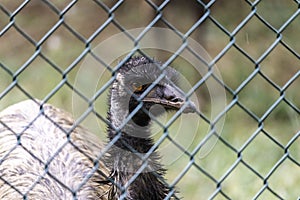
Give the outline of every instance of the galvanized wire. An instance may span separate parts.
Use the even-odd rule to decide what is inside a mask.
[[[242,165],[261,181],[261,186],[252,199],[259,199],[264,193],[269,192],[277,199],[285,198],[269,184],[270,178],[283,163],[290,161],[300,169],[300,161],[290,154],[290,147],[295,144],[300,134],[299,130],[285,145],[272,135],[264,126],[267,119],[282,102],[289,107],[296,116],[300,116],[300,107],[286,95],[287,91],[300,78],[300,69],[282,86],[268,76],[262,69],[262,64],[280,44],[296,58],[300,60],[300,53],[283,38],[283,33],[292,22],[299,18],[300,10],[300,2],[295,0],[293,4],[298,8],[278,29],[269,23],[256,9],[264,0],[251,1],[244,0],[249,7],[249,12],[231,32],[228,28],[212,15],[212,7],[219,1],[194,1],[203,7],[203,13],[185,33],[180,30],[164,15],[164,11],[168,5],[172,4],[172,1],[163,1],[159,4],[150,0],[144,0],[153,10],[155,16],[146,24],[143,32],[137,37],[130,34],[119,20],[114,15],[125,1],[115,1],[111,7],[99,0],[93,0],[94,3],[107,13],[107,19],[88,37],[84,36],[65,20],[65,16],[79,1],[71,1],[61,10],[52,1],[46,0],[41,1],[46,7],[57,15],[57,21],[38,41],[24,30],[16,21],[19,14],[31,2],[27,0],[22,2],[14,11],[10,10],[0,3],[0,12],[8,17],[9,21],[0,31],[0,36],[6,35],[9,30],[14,29],[35,48],[34,53],[15,72],[10,66],[0,62],[0,67],[11,79],[10,83],[0,94],[0,102],[16,87],[29,99],[36,98],[19,82],[19,78],[26,69],[30,67],[37,57],[42,59],[61,75],[60,82],[44,97],[43,102],[47,102],[64,87],[69,88],[88,104],[88,108],[79,118],[73,128],[86,119],[88,115],[92,113],[105,123],[110,123],[94,109],[93,104],[111,85],[115,79],[114,74],[126,61],[126,59],[137,53],[145,54],[138,46],[145,34],[159,22],[172,31],[181,39],[181,45],[173,55],[163,63],[162,69],[171,64],[183,51],[187,51],[196,56],[198,60],[206,65],[208,73],[195,83],[186,97],[189,98],[191,94],[205,84],[208,79],[213,79],[222,87],[231,98],[225,107],[215,119],[210,119],[201,111],[197,111],[198,117],[211,128],[208,134],[190,151],[169,135],[168,128],[173,122],[164,127],[164,134],[157,142],[152,150],[156,149],[163,141],[168,139],[189,159],[183,170],[179,172],[172,182],[168,183],[172,190],[168,197],[172,197],[179,182],[184,178],[191,168],[195,168],[215,185],[214,191],[209,194],[209,199],[214,199],[220,196],[226,199],[231,199],[232,197],[223,186],[230,175],[234,173],[238,166]],[[109,26],[113,26],[128,37],[134,44],[132,51],[114,68],[107,63],[93,51],[92,44]],[[112,78],[94,94],[92,98],[88,97],[69,80],[69,75],[89,54],[100,64],[112,73]],[[81,43],[84,47],[80,54],[64,69],[53,61],[49,56],[42,51],[46,41],[62,26]],[[237,147],[221,135],[215,127],[222,117],[226,116],[234,107],[238,107],[257,124],[257,128],[240,147]],[[225,172],[221,177],[216,177],[194,159],[206,142],[213,137],[217,137],[220,143],[224,145],[228,150],[236,155],[236,160]],[[211,23],[223,33],[228,40],[225,46],[208,62],[191,47],[187,39],[206,22]],[[253,167],[243,156],[249,146],[260,135],[264,135],[272,144],[281,149],[283,153],[281,157],[267,174],[263,174]],[[223,80],[214,74],[215,66],[233,49],[237,51],[254,65],[252,72],[235,88],[228,85],[227,80]],[[252,57],[237,41],[237,36],[254,18],[262,23],[264,27],[271,31],[275,38],[271,45],[257,58]],[[257,77],[261,78],[278,93],[277,98],[260,117],[239,98],[241,93]],[[23,195],[20,191],[0,176],[1,180]],[[106,146],[106,151],[117,141],[113,141]],[[147,164],[145,161],[140,170],[147,168]],[[140,160],[146,161],[147,157],[140,155]],[[29,190],[35,186],[40,180],[36,180]],[[64,185],[74,194],[76,200],[76,192]],[[133,176],[129,182],[133,182],[137,176]],[[51,175],[45,167],[45,174]],[[174,121],[180,113],[175,114]],[[64,184],[52,176],[56,180],[62,185]],[[130,120],[132,113],[126,122]],[[127,198],[125,193],[123,199]],[[136,151],[131,147],[132,152]],[[0,158],[0,162],[5,158]],[[177,17],[181,17],[179,13]],[[141,106],[134,111],[138,110]]]

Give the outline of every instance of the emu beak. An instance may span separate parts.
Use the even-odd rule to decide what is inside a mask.
[[[186,97],[185,99],[184,93],[182,90],[175,86],[165,85],[167,86],[160,87],[156,87],[148,93],[148,95],[141,101],[145,102],[159,104],[167,108],[175,110],[178,110],[185,106],[183,113],[194,113],[196,109],[196,108],[195,104],[191,101],[185,101]]]

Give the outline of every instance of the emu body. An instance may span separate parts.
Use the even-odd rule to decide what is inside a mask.
[[[65,199],[92,199],[107,199],[107,195],[110,185],[101,184],[101,181],[106,180],[104,174],[109,175],[108,169],[100,162],[98,167],[93,162],[97,156],[101,154],[102,144],[99,139],[82,127],[78,126],[73,130],[74,121],[69,114],[46,103],[41,111],[38,102],[28,100],[9,107],[0,114],[0,199],[4,200],[21,199],[24,197],[35,200],[48,199],[58,200]]]
[[[152,148],[154,143],[151,137],[151,119],[163,113],[162,109],[152,108],[156,105],[163,107],[165,111],[179,110],[186,102],[182,91],[173,83],[178,79],[176,71],[169,67],[162,71],[157,67],[161,64],[143,57],[137,57],[131,59],[120,68],[116,75],[116,79],[112,85],[109,96],[108,125],[108,151],[103,151],[105,145],[94,135],[79,125],[77,125],[69,114],[48,104],[42,104],[36,100],[29,100],[13,105],[0,113],[0,200],[23,199],[49,199],[53,200],[68,199],[77,199],[81,200],[96,199],[160,200],[169,196],[175,199],[174,188],[169,188],[163,177],[165,170],[160,163],[160,155]],[[187,112],[193,112],[194,107],[191,103],[182,111]],[[165,76],[156,85],[152,85],[163,72]]]

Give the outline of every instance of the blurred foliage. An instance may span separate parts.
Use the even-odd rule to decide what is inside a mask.
[[[103,26],[111,17],[126,30],[129,29],[148,26],[157,15],[162,14],[163,18],[184,35],[208,10],[211,18],[206,18],[189,36],[203,46],[213,60],[222,54],[216,61],[216,68],[220,71],[223,81],[231,91],[236,91],[255,70],[258,66],[261,72],[248,82],[237,95],[239,102],[258,118],[262,117],[281,95],[280,91],[271,85],[270,81],[279,88],[283,88],[300,69],[299,49],[300,15],[285,25],[299,9],[299,5],[296,1],[260,0],[255,7],[250,5],[252,1],[232,0],[234,1],[217,0],[206,10],[198,1],[170,1],[158,13],[153,7],[163,5],[165,1],[158,0],[152,1],[152,6],[145,1],[128,0],[113,8],[119,2],[115,0],[106,0],[102,1],[107,9],[114,9],[113,13],[109,13],[95,1],[78,1],[71,7],[72,1],[49,0],[62,15],[57,13],[41,0],[30,0],[23,9],[17,10],[23,1],[1,0],[0,4],[9,14],[0,9],[0,30],[2,34],[0,38],[0,110],[9,105],[28,98],[17,86],[6,92],[14,80],[18,80],[18,85],[35,98],[44,99],[52,92],[49,102],[68,110],[77,118],[84,112],[88,105],[66,85],[62,85],[58,92],[53,92],[63,79],[62,72],[69,71],[67,77],[70,84],[77,87],[89,97],[109,80],[111,75],[104,65],[93,66],[82,72],[80,66],[84,61],[80,60],[74,67],[70,67],[88,45],[92,48],[115,34],[122,32],[114,23],[109,23],[100,31],[99,27]],[[300,167],[287,159],[268,179],[269,174],[284,154],[284,150],[277,145],[276,141],[285,147],[300,129],[300,95],[299,90],[300,80],[299,76],[284,92],[285,98],[296,106],[298,113],[283,101],[265,118],[263,130],[257,132],[258,122],[236,104],[226,113],[226,121],[221,135],[222,139],[230,144],[235,151],[231,149],[223,142],[219,141],[207,156],[200,158],[199,153],[194,156],[196,165],[192,165],[177,185],[181,196],[187,199],[208,199],[215,191],[217,184],[201,172],[197,166],[212,175],[216,180],[221,181],[222,191],[233,199],[249,199],[254,197],[263,186],[264,181],[268,181],[270,187],[285,199],[296,199],[299,195],[297,188],[300,178]],[[191,153],[206,135],[209,125],[203,119],[197,129],[193,125],[191,119],[201,119],[194,115],[183,122],[178,130],[177,122],[170,127],[170,131],[181,130],[181,134],[172,137]],[[179,56],[170,64],[187,77],[192,86],[201,79],[190,63]],[[173,182],[190,162],[190,157],[183,155],[174,162],[168,165],[168,181]],[[209,118],[212,105],[209,92],[204,84],[195,91],[199,101],[201,112]],[[95,132],[100,133],[100,137],[105,138],[105,124],[99,120],[95,122],[95,117],[91,115],[82,123]],[[290,51],[280,43],[263,59],[262,56],[279,36],[258,18],[262,18],[275,30],[282,30],[282,39],[296,54]],[[96,110],[104,117],[106,112],[107,88],[95,103]],[[144,50],[149,56],[164,61],[171,57],[172,53],[155,50]],[[174,152],[180,152],[167,138],[162,145],[164,157],[172,156]],[[290,155],[300,163],[299,138],[289,148]],[[259,199],[275,199],[275,196],[267,189]],[[256,13],[241,29],[236,29],[255,9]],[[236,45],[246,52],[246,56],[233,46],[226,47],[234,37]],[[242,156],[242,160],[233,171],[229,170],[237,160],[238,151]],[[160,19],[153,25],[157,27],[171,28]],[[236,96],[227,90],[227,104],[229,105]],[[99,81],[92,91],[87,83],[91,80]],[[267,180],[262,180],[243,163],[247,164]],[[38,49],[43,56],[37,55],[31,62],[27,63]],[[157,124],[158,134],[154,136],[158,139],[161,135],[162,129]],[[84,42],[98,31],[89,44]],[[52,28],[63,19],[63,23],[56,29]],[[219,193],[215,199],[225,199]],[[53,31],[46,39],[42,40],[52,29]],[[11,22],[15,24],[4,32]],[[21,67],[26,68],[17,76]],[[69,26],[79,37],[71,32]],[[168,36],[161,35],[166,41]],[[80,80],[77,73],[82,73]],[[24,33],[20,33],[17,29],[21,29]],[[198,133],[186,137],[190,133]],[[186,141],[192,137],[193,141]],[[46,62],[45,57],[51,62]],[[229,177],[224,177],[227,172]],[[222,28],[217,26],[216,21]],[[268,78],[268,82],[263,76]]]

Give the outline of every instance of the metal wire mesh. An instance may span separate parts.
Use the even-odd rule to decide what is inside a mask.
[[[105,107],[98,110],[93,105],[104,96],[115,79],[114,74],[121,65],[131,56],[137,53],[151,57],[153,54],[139,48],[144,38],[152,27],[164,27],[176,34],[181,45],[170,55],[158,53],[153,56],[165,60],[162,67],[175,64],[184,51],[190,52],[202,63],[206,65],[206,72],[200,76],[195,75],[179,62],[178,70],[186,73],[191,79],[192,87],[185,97],[190,97],[192,93],[196,93],[200,99],[201,106],[195,117],[204,125],[195,131],[198,133],[208,127],[209,131],[205,136],[197,136],[192,144],[186,148],[178,138],[174,139],[169,133],[169,129],[181,112],[176,113],[166,125],[159,125],[163,132],[154,147],[162,146],[165,141],[169,141],[181,154],[183,158],[169,166],[168,183],[172,189],[168,197],[172,196],[176,188],[180,190],[180,195],[186,199],[233,199],[237,198],[256,199],[294,199],[300,196],[296,186],[300,179],[299,128],[300,106],[298,89],[300,78],[300,58],[298,41],[300,4],[299,0],[272,3],[266,0],[229,2],[215,1],[131,1],[101,1],[95,0],[86,2],[76,1],[52,1],[48,0],[28,1],[4,1],[0,3],[0,60],[0,108],[25,99],[41,98],[43,102],[58,104],[68,110],[72,110],[71,101],[74,95],[85,105],[74,126],[90,120],[89,116],[95,116],[104,124],[108,123],[104,115]],[[104,78],[104,83],[91,94],[85,92],[76,82],[76,76],[80,71],[80,67],[87,56],[91,56],[102,68],[109,72],[109,78]],[[132,44],[132,49],[116,64],[107,63],[103,56],[96,53],[95,46],[117,33],[122,33]],[[214,118],[210,118],[207,109],[210,105],[209,94],[205,93],[205,85],[210,79],[226,92],[226,105]],[[206,60],[189,43],[190,36],[201,43],[211,56],[211,60]],[[199,158],[199,154],[207,141],[215,137],[219,141],[206,156]],[[144,27],[137,37],[127,30],[135,27]],[[226,116],[227,120],[221,132],[216,127]],[[220,70],[221,78],[215,74],[216,69]],[[1,178],[3,184],[13,185]],[[137,176],[133,176],[128,182],[133,182]],[[105,149],[112,148],[110,143]],[[26,199],[26,194],[20,195]]]

